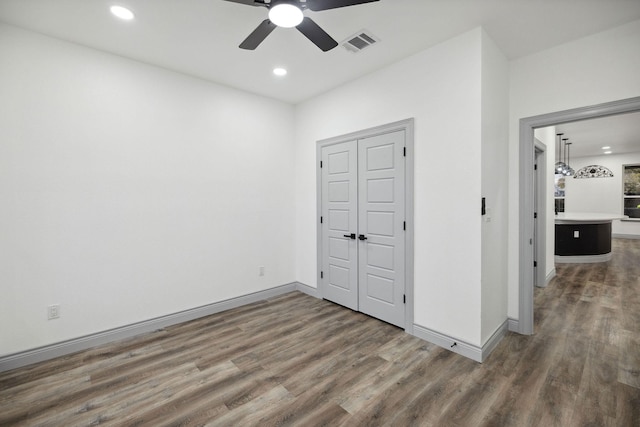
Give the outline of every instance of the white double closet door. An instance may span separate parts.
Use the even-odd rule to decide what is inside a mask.
[[[320,281],[322,295],[326,299],[401,327],[405,325],[405,130],[393,132],[334,144],[321,147],[321,261],[322,272]]]

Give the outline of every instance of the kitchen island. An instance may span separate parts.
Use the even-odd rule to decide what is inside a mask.
[[[592,263],[609,261],[611,256],[612,221],[628,217],[624,215],[616,214],[569,212],[555,214],[555,263]]]

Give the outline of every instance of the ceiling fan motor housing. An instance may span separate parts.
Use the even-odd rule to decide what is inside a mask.
[[[302,15],[302,11],[308,9],[314,12],[351,6],[359,5],[365,3],[376,2],[380,0],[225,0],[227,1],[252,6],[262,6],[270,9],[269,19],[264,20],[238,47],[248,50],[255,50],[278,25],[286,27],[295,27],[306,37],[319,48],[325,52],[334,48],[339,44],[310,18]],[[278,19],[272,13],[278,5],[289,5],[294,7],[289,9],[292,13],[297,16],[296,20],[292,21],[285,20],[278,23]]]

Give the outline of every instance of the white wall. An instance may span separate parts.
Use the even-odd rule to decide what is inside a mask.
[[[518,320],[519,243],[518,239],[519,221],[519,122],[521,118],[640,96],[640,30],[640,20],[616,28],[513,61],[510,65],[510,89],[509,214],[509,316]]]
[[[601,165],[610,169],[615,175],[611,178],[575,179],[571,178],[566,179],[565,210],[569,212],[588,212],[624,214],[623,209],[623,183],[622,164],[640,164],[640,153],[625,154],[590,157],[579,157],[571,159],[571,166],[576,170],[589,165]],[[615,220],[612,225],[612,232],[615,234],[640,235],[640,222],[621,221]]]
[[[315,231],[315,142],[323,139],[411,117],[415,117],[415,324],[481,346],[499,316],[484,316],[502,304],[483,292],[485,276],[500,289],[498,264],[482,256],[483,238],[494,225],[482,224],[477,209],[482,194],[496,193],[488,201],[497,224],[503,201],[500,186],[485,187],[501,175],[488,172],[491,134],[486,113],[499,111],[504,105],[482,97],[498,80],[501,58],[490,59],[486,35],[478,28],[295,107],[291,106],[2,25],[0,38],[0,197],[7,202],[0,212],[0,323],[15,326],[1,331],[0,355],[11,353],[139,321],[298,280],[311,286],[317,286]],[[640,20],[617,28],[511,62],[509,76],[508,315],[518,319],[518,232],[519,186],[518,119],[640,95]],[[46,305],[62,304],[62,319],[46,321]],[[259,264],[267,267],[266,277],[256,275]],[[494,74],[487,81],[482,77],[487,68]]]
[[[481,247],[479,204],[481,196],[481,79],[481,29],[476,29],[299,105],[296,109],[296,156],[297,280],[311,286],[317,286],[316,249],[316,167],[315,149],[317,141],[413,117],[415,122],[415,324],[480,346]]]
[[[507,271],[505,262],[507,258],[508,176],[508,71],[508,61],[492,40],[483,31],[482,36],[482,67],[481,71],[482,85],[482,196],[486,197],[487,215],[482,218],[482,306],[481,311],[482,343],[483,345],[507,318]],[[469,208],[473,209],[474,205],[472,200]]]
[[[294,281],[294,201],[293,107],[277,102],[0,24],[0,247],[0,356],[112,328],[288,283]],[[46,306],[61,304],[61,319],[46,321]],[[258,266],[266,266],[266,275],[258,278]]]

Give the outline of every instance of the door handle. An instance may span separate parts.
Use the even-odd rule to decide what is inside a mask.
[[[368,239],[367,238],[365,235],[361,234],[358,236],[359,240],[363,241]]]
[[[355,240],[356,238],[356,234],[354,233],[350,233],[352,234],[345,234],[342,236]]]

